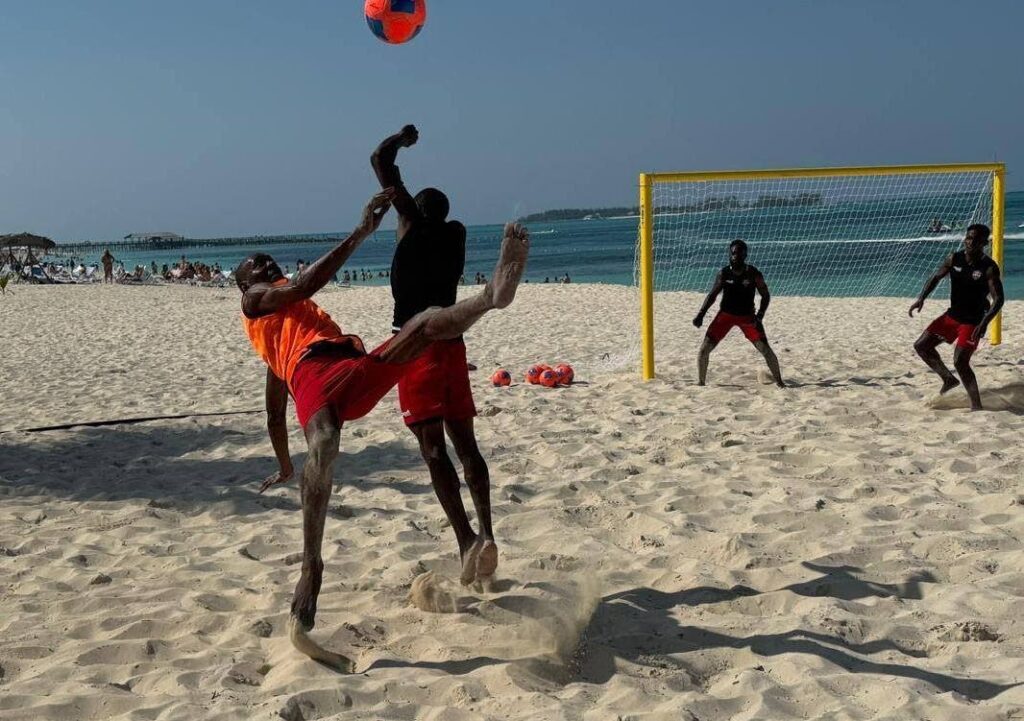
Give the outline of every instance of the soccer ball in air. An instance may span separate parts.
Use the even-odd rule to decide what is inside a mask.
[[[498,369],[492,374],[491,379],[493,386],[509,386],[511,383],[511,374],[506,369]]]
[[[364,10],[367,22],[372,32],[381,40],[390,44],[401,44],[409,41],[419,33],[426,21],[426,0],[366,0]]]

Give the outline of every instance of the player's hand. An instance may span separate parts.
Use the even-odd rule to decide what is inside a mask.
[[[265,479],[260,485],[259,492],[261,494],[268,489],[276,485],[287,483],[291,479],[294,474],[294,470],[290,470],[286,471],[282,469]]]
[[[374,232],[379,226],[382,219],[390,207],[395,195],[395,189],[389,187],[374,195],[364,208],[360,224],[356,230],[357,234],[368,235]]]
[[[692,322],[695,327],[698,328],[702,327],[705,315],[702,313],[698,313],[694,318]]]
[[[417,128],[412,123],[404,126],[400,132],[403,147],[409,147],[413,145],[418,141],[419,135]]]
[[[972,333],[971,338],[972,342],[976,344],[983,338],[987,329],[987,326],[981,324],[977,325]]]
[[[909,316],[913,317],[915,310],[918,312],[922,311],[924,301],[919,299],[910,306],[909,312]]]

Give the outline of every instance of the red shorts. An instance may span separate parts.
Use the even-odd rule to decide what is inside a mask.
[[[720,311],[707,328],[706,337],[716,343],[720,342],[729,332],[734,327],[739,327],[747,339],[751,342],[766,341],[766,335],[763,330],[763,326],[759,323],[754,315],[746,316],[736,315]]]
[[[976,349],[978,344],[971,337],[977,326],[973,324],[960,323],[947,313],[935,319],[927,328],[925,332],[939,337],[948,343],[955,343],[957,347],[962,348]]]
[[[340,346],[327,352],[313,354],[301,360],[292,375],[291,388],[300,425],[304,428],[312,416],[323,407],[332,406],[340,422],[355,420],[368,414],[409,369],[411,363],[386,363],[378,357],[391,344],[389,339],[368,354],[364,353],[352,346]]]
[[[451,420],[463,420],[477,416],[469,380],[465,345],[461,339],[434,342],[418,357],[410,363],[410,367],[398,384],[400,406],[405,423],[410,426],[424,421],[440,418]]]

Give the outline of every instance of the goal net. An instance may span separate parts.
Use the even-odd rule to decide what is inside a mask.
[[[765,275],[774,296],[914,296],[945,255],[959,246],[969,225],[982,222],[994,230],[990,253],[1001,264],[1003,166],[999,164],[928,166],[656,174],[640,175],[641,224],[635,271],[641,297],[641,325],[644,378],[653,377],[654,339],[654,294],[675,291],[707,292],[715,273],[727,263],[728,242],[742,237],[751,247],[751,260]],[[992,342],[999,343],[999,322],[992,323]]]

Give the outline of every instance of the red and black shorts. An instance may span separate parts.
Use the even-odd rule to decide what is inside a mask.
[[[927,328],[926,332],[941,338],[948,343],[955,343],[956,347],[969,349],[973,350],[977,348],[978,343],[971,338],[977,326],[973,324],[960,323],[947,312],[933,321]]]
[[[388,363],[379,358],[393,339],[389,339],[368,354],[349,344],[336,346],[326,351],[319,350],[302,359],[293,373],[290,384],[300,425],[304,428],[315,413],[325,406],[332,406],[339,422],[358,419],[368,414],[410,368],[411,363]]]
[[[739,327],[745,337],[752,343],[767,340],[763,327],[754,315],[735,315],[720,310],[708,327],[706,337],[717,344],[726,336],[733,327]]]
[[[465,343],[460,339],[433,342],[420,356],[409,363],[409,367],[398,383],[399,401],[404,421],[408,427],[432,419],[463,420],[477,416],[470,385]]]

